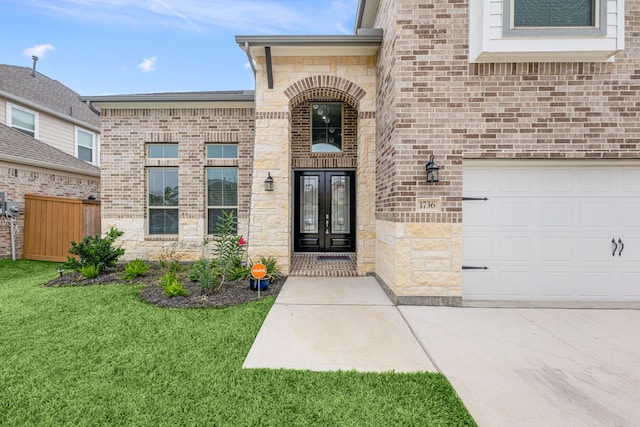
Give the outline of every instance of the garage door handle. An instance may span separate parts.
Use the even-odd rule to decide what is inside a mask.
[[[615,256],[615,254],[617,250],[618,246],[615,240],[615,237],[614,239],[613,237],[611,242],[614,246],[613,253],[612,251],[612,256]]]
[[[620,238],[619,237],[618,243],[620,244],[621,248],[619,252],[619,256],[621,256],[621,254],[624,249],[624,244]]]
[[[488,270],[488,267],[486,266],[462,266],[462,270]]]

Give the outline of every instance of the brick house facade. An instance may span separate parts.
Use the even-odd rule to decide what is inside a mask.
[[[566,34],[510,28],[509,10],[518,6],[517,0],[468,1],[360,0],[354,36],[239,36],[235,39],[256,66],[256,90],[244,123],[232,132],[241,152],[237,170],[248,169],[239,188],[240,231],[249,235],[249,253],[277,256],[286,273],[302,240],[330,252],[332,243],[322,243],[322,233],[303,233],[306,208],[305,174],[340,172],[353,177],[355,218],[351,233],[359,275],[374,274],[398,303],[458,305],[476,299],[533,301],[612,302],[639,300],[640,256],[631,243],[640,242],[640,164],[637,97],[640,1],[585,2],[595,17],[586,37],[582,27]],[[215,142],[207,133],[222,120],[209,113],[191,117],[176,102],[165,110],[147,110],[140,98],[93,97],[103,112],[103,223],[132,219],[129,233],[137,243],[136,257],[167,248],[165,239],[145,236],[143,194],[145,167],[157,166],[144,159],[144,145],[152,141],[180,141],[180,220],[185,232],[172,240],[187,253],[197,254],[204,234],[204,201],[197,189],[203,189],[204,143]],[[324,103],[341,103],[343,142],[340,153],[312,152],[313,109]],[[439,168],[439,182],[426,182],[425,164],[432,155]],[[122,204],[113,202],[116,187],[132,190]],[[263,180],[269,173],[275,181],[273,194],[264,191]],[[326,217],[326,235],[334,213],[321,211]]]

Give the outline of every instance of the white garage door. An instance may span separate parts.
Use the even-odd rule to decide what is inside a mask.
[[[567,162],[465,161],[463,183],[463,299],[468,300],[538,301],[590,301],[605,302],[640,301],[640,163]]]

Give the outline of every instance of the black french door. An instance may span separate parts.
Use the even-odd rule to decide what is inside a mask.
[[[294,251],[299,252],[355,252],[355,171],[297,171],[294,175]]]

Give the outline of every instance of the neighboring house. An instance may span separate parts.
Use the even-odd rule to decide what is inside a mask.
[[[100,123],[99,115],[78,99],[79,94],[57,81],[38,72],[33,68],[0,64],[0,122],[62,151],[99,167],[100,159],[99,141]]]
[[[238,212],[239,232],[247,237],[250,255],[276,255],[286,274],[299,253],[356,253],[358,275],[374,274],[399,304],[459,304],[479,300],[551,302],[640,302],[640,111],[637,94],[640,87],[640,0],[569,0],[536,3],[529,0],[427,1],[397,0],[360,0],[353,36],[236,36],[257,71],[255,93],[235,92],[132,95],[85,97],[101,110],[103,137],[103,230],[112,225],[124,230],[123,242],[130,257],[157,257],[169,250],[186,259],[196,259],[203,249],[202,241],[214,232],[215,217],[222,209]],[[427,182],[426,166],[430,159],[439,167],[439,181]],[[273,191],[265,191],[264,180],[273,177]]]
[[[0,192],[4,192],[7,201],[18,203],[20,214],[16,216],[18,229],[16,236],[16,256],[21,257],[23,247],[25,194],[82,199],[89,197],[100,198],[99,139],[99,116],[78,99],[79,95],[60,83],[36,72],[31,68],[6,65],[0,65]],[[8,257],[12,255],[9,223],[3,215],[0,219],[0,257]]]

